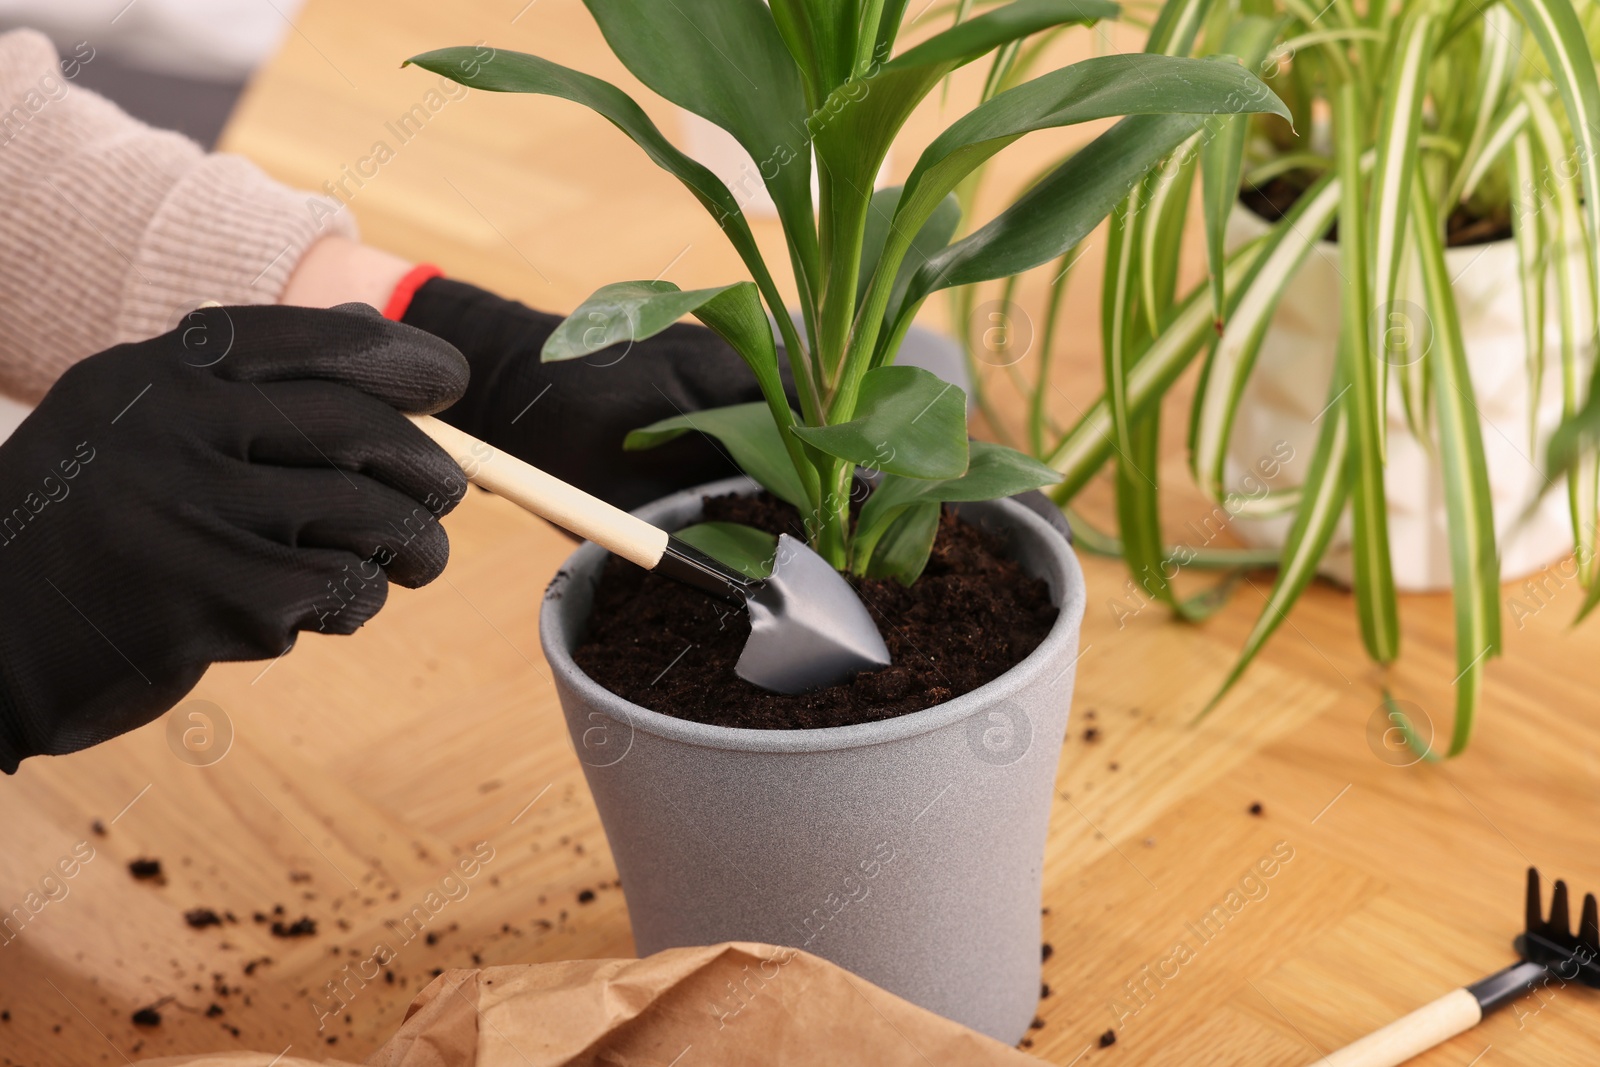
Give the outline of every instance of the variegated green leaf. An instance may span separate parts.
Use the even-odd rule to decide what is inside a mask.
[[[1523,85],[1523,99],[1530,111],[1530,131],[1537,146],[1536,181],[1543,207],[1539,215],[1546,228],[1546,240],[1555,269],[1560,339],[1564,415],[1571,416],[1581,403],[1588,375],[1580,356],[1593,336],[1595,268],[1589,234],[1585,229],[1578,191],[1555,165],[1566,158],[1566,143],[1552,108],[1535,86]],[[1580,577],[1587,586],[1595,574],[1597,481],[1600,477],[1600,462],[1592,452],[1579,456],[1568,470],[1569,507],[1582,565]]]
[[[1337,216],[1341,186],[1331,174],[1319,180],[1301,196],[1285,218],[1274,224],[1264,240],[1260,256],[1245,277],[1228,290],[1227,327],[1212,349],[1196,393],[1190,427],[1190,460],[1197,483],[1214,502],[1223,496],[1226,454],[1238,403],[1280,299],[1299,268]]]
[[[1169,319],[1141,360],[1130,371],[1127,385],[1129,410],[1138,413],[1157,403],[1209,340],[1215,337],[1209,294],[1202,289],[1190,294]],[[1115,451],[1109,404],[1103,396],[1090,405],[1078,421],[1046,455],[1046,462],[1063,474],[1063,481],[1051,494],[1058,502],[1069,500],[1080,491]],[[1236,293],[1244,277],[1259,264],[1267,243],[1265,237],[1249,243],[1230,256],[1226,276],[1230,293]]]
[[[1450,540],[1457,645],[1456,718],[1449,754],[1454,756],[1466,748],[1477,707],[1485,662],[1500,651],[1499,570],[1492,505],[1478,411],[1435,209],[1423,183],[1415,184],[1413,219],[1428,311],[1433,320],[1435,401]]]
[[[1377,157],[1372,180],[1368,240],[1371,251],[1370,289],[1362,296],[1372,301],[1366,328],[1370,338],[1367,346],[1374,364],[1373,403],[1379,415],[1375,423],[1380,461],[1386,452],[1387,420],[1383,417],[1388,394],[1388,372],[1393,354],[1387,350],[1387,339],[1393,335],[1386,325],[1396,294],[1406,231],[1406,214],[1410,206],[1410,190],[1417,163],[1427,74],[1432,56],[1436,18],[1427,7],[1417,7],[1403,19],[1395,45],[1395,58],[1384,95],[1384,108],[1377,130]],[[1345,299],[1356,295],[1347,289]]]
[[[1334,105],[1335,141],[1340,177],[1339,246],[1342,278],[1340,356],[1350,390],[1343,402],[1348,409],[1352,457],[1352,562],[1357,612],[1365,645],[1370,655],[1380,663],[1390,663],[1399,652],[1399,628],[1388,536],[1388,510],[1385,487],[1380,425],[1386,414],[1375,385],[1377,376],[1370,344],[1365,215],[1367,208],[1360,178],[1360,152],[1363,118],[1354,84],[1340,85]]]
[[[1539,433],[1539,406],[1545,369],[1545,307],[1548,264],[1544,232],[1538,212],[1539,200],[1536,190],[1535,156],[1531,136],[1523,130],[1513,138],[1510,160],[1511,196],[1511,221],[1518,262],[1519,285],[1522,301],[1524,340],[1529,388],[1528,429],[1530,448],[1537,449]],[[1527,104],[1518,104],[1525,115]]]
[[[1349,388],[1340,367],[1335,369],[1316,447],[1302,488],[1303,500],[1283,546],[1276,580],[1235,664],[1216,693],[1197,718],[1207,715],[1234,685],[1281,623],[1312,579],[1332,539],[1350,494],[1349,459],[1350,452],[1348,407],[1343,398]]]
[[[1510,0],[1536,40],[1551,71],[1556,88],[1565,106],[1568,124],[1577,149],[1570,155],[1581,171],[1587,236],[1592,245],[1600,246],[1600,82],[1597,78],[1595,61],[1581,22],[1570,0]],[[1597,302],[1593,277],[1586,299],[1592,304]]]
[[[1482,14],[1484,28],[1474,111],[1474,123],[1450,188],[1440,205],[1446,213],[1474,188],[1482,173],[1480,162],[1486,153],[1492,153],[1491,134],[1497,133],[1495,120],[1498,116],[1520,59],[1521,25],[1508,7],[1497,3]]]
[[[1220,331],[1226,310],[1223,277],[1226,249],[1226,225],[1237,200],[1249,119],[1243,116],[1220,116],[1209,121],[1203,146],[1200,150],[1208,269],[1214,309]],[[1235,56],[1249,71],[1258,69],[1277,35],[1281,24],[1277,19],[1247,16],[1233,21],[1221,46],[1222,54]]]

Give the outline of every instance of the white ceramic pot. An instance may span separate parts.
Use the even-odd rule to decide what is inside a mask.
[[[1504,581],[1523,577],[1569,554],[1573,541],[1564,485],[1547,493],[1531,521],[1519,527],[1518,519],[1546,487],[1541,468],[1548,438],[1560,421],[1562,408],[1558,324],[1553,313],[1546,319],[1547,360],[1538,392],[1537,445],[1530,441],[1528,380],[1516,252],[1511,240],[1445,250],[1479,411]],[[1228,453],[1228,487],[1252,497],[1259,494],[1261,463],[1284,455],[1284,443],[1294,450],[1271,485],[1277,489],[1300,483],[1307,471],[1321,425],[1313,422],[1325,407],[1340,328],[1341,282],[1337,244],[1325,240],[1316,246],[1288,287],[1265,336],[1256,366],[1242,397]],[[1392,563],[1397,587],[1408,591],[1443,591],[1451,587],[1448,521],[1441,471],[1428,446],[1414,437],[1407,426],[1398,386],[1399,367],[1390,371],[1386,483]],[[1278,516],[1268,519],[1234,518],[1232,525],[1244,541],[1254,546],[1282,547],[1292,517]],[[1350,521],[1346,513],[1320,569],[1325,576],[1349,585],[1351,580]],[[1404,278],[1393,309],[1399,325],[1422,321],[1420,283],[1414,274]],[[1268,223],[1240,204],[1229,222],[1229,244],[1235,247],[1267,231]],[[1592,364],[1594,347],[1587,344],[1581,356]],[[1553,285],[1546,307],[1556,308]],[[1427,344],[1425,330],[1414,334]]]

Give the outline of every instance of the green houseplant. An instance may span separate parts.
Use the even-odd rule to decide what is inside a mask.
[[[893,367],[895,349],[925,298],[940,289],[1024,271],[1076,244],[1147,170],[1202,125],[1207,114],[1284,110],[1254,75],[1231,63],[1146,55],[1100,57],[1049,72],[985,102],[953,124],[924,151],[902,186],[872,194],[873,179],[905,119],[951,70],[1041,31],[1116,16],[1109,0],[1015,0],[894,54],[905,1],[844,3],[708,0],[694,5],[694,21],[678,8],[626,0],[592,0],[587,4],[620,60],[653,91],[727,129],[758,162],[784,227],[804,337],[795,326],[734,198],[708,171],[673,147],[630,98],[611,85],[540,58],[498,50],[487,63],[477,48],[441,49],[409,60],[474,88],[561,96],[585,104],[609,119],[674,176],[713,214],[747,266],[752,280],[685,293],[666,281],[606,285],[578,309],[545,347],[545,359],[579,358],[614,343],[644,338],[693,313],[740,351],[762,388],[767,403],[693,414],[692,428],[718,437],[743,468],[776,495],[801,508],[813,546],[840,569],[913,581],[931,544],[941,501],[999,498],[1053,481],[1056,475],[1017,451],[968,443],[963,392],[919,369]],[[960,216],[952,191],[976,167],[1026,132],[1130,115],[971,236],[949,243]],[[883,473],[875,499],[852,524],[849,502],[857,466]],[[629,447],[646,447],[692,429],[688,419],[641,427]],[[776,323],[800,403],[796,414],[786,395],[767,313]],[[820,166],[820,199],[814,207],[808,185],[813,156]]]
[[[1211,610],[1221,598],[1178,599],[1170,578],[1186,567],[1260,565],[1261,551],[1194,550],[1162,543],[1155,448],[1160,402],[1187,367],[1203,356],[1187,437],[1195,484],[1230,517],[1280,516],[1286,525],[1273,591],[1217,699],[1237,680],[1315,574],[1348,507],[1351,521],[1352,584],[1364,644],[1375,661],[1389,664],[1399,652],[1398,612],[1385,488],[1390,395],[1443,481],[1457,629],[1456,712],[1448,754],[1460,753],[1469,740],[1486,662],[1500,651],[1499,558],[1480,413],[1454,284],[1461,271],[1446,260],[1448,237],[1505,228],[1514,248],[1529,393],[1537,397],[1547,359],[1558,364],[1562,407],[1570,417],[1579,410],[1588,378],[1596,295],[1595,238],[1600,213],[1595,152],[1600,95],[1588,32],[1597,8],[1568,0],[1525,0],[1486,6],[1411,0],[1398,5],[1243,3],[1236,8],[1203,0],[1174,0],[1204,32],[1180,51],[1224,51],[1251,58],[1295,113],[1294,130],[1271,118],[1215,120],[1146,179],[1114,216],[1101,311],[1106,394],[1066,431],[1048,440],[1035,423],[1034,452],[1064,474],[1055,499],[1067,505],[1105,464],[1113,464],[1120,536],[1103,540],[1125,557],[1144,593],[1191,620]],[[1225,474],[1240,407],[1275,315],[1302,265],[1321,246],[1338,285],[1321,297],[1340,306],[1336,356],[1322,372],[1321,416],[1298,486],[1246,496],[1230,490]],[[1587,613],[1600,598],[1595,571],[1595,469],[1591,441],[1577,424],[1557,438],[1548,474],[1565,478]],[[1184,294],[1173,286],[1191,189],[1197,179],[1208,247],[1208,279]],[[1243,187],[1291,186],[1281,218],[1259,220],[1230,252],[1225,237]],[[1557,353],[1547,355],[1546,318],[1557,320]],[[1396,321],[1395,307],[1420,310],[1424,322]],[[1051,291],[1046,334],[1061,298]],[[1519,448],[1533,458],[1538,437]]]
[[[707,169],[678,150],[618,87],[537,57],[465,48],[429,52],[410,61],[478,89],[558,95],[597,110],[689,189],[740,253],[750,279],[688,293],[658,281],[604,286],[551,335],[544,358],[565,360],[649,335],[690,313],[728,340],[752,369],[765,401],[640,427],[628,444],[640,448],[691,430],[712,434],[755,481],[799,509],[809,542],[837,568],[913,585],[924,567],[945,502],[1001,540],[1021,571],[1050,591],[1051,629],[1035,650],[991,682],[910,713],[826,728],[741,729],[658,713],[605,689],[572,656],[590,623],[605,553],[581,547],[556,576],[541,610],[541,642],[623,881],[637,950],[742,939],[806,947],[909,999],[1012,1044],[1025,1033],[1038,999],[1042,854],[1085,597],[1082,575],[1066,542],[1038,515],[1003,497],[1056,479],[1052,469],[1010,448],[968,441],[965,396],[929,373],[893,363],[900,341],[924,299],[943,288],[1022,272],[1080,241],[1151,167],[1218,113],[1287,112],[1253,74],[1234,62],[1158,56],[1106,56],[1040,74],[962,115],[921,152],[900,188],[871,192],[882,161],[910,113],[954,69],[1031,35],[1116,15],[1107,0],[1017,0],[897,50],[905,0],[585,0],[614,52],[647,87],[730,132],[757,163],[782,223],[796,289],[780,292],[733,195]],[[975,167],[1030,131],[1128,115],[969,237],[951,242],[959,214],[951,191]],[[739,526],[697,527],[703,549],[755,570],[764,564],[766,535]],[[680,534],[703,513],[702,491],[659,500],[640,514]],[[876,472],[876,488],[854,516],[851,500],[858,468]],[[813,158],[821,179],[816,203],[809,192]]]

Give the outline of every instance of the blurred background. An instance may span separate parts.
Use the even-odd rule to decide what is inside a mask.
[[[233,107],[254,70],[276,51],[304,0],[0,0],[0,33],[25,26],[46,33],[64,55],[85,41],[93,50],[94,60],[84,65],[72,84],[107,96],[131,114],[155,126],[180,131],[206,147],[213,148]],[[0,441],[10,434],[29,408],[0,395]]]

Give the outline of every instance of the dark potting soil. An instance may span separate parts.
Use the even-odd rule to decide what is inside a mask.
[[[928,708],[980,687],[1016,665],[1041,643],[1058,617],[1045,582],[1027,575],[992,536],[945,513],[924,575],[909,589],[893,580],[852,580],[878,623],[893,660],[890,666],[823,690],[797,695],[774,694],[738,678],[733,669],[750,631],[745,613],[612,555],[598,585],[587,636],[573,654],[578,665],[605,689],[652,710],[701,723],[741,728],[794,729],[833,727],[883,720]],[[774,533],[801,534],[799,511],[769,495],[706,497],[703,520],[744,523]]]
[[[1303,171],[1273,178],[1261,186],[1249,186],[1241,190],[1239,199],[1248,208],[1267,221],[1276,222],[1289,211],[1312,182],[1312,177]],[[1479,216],[1458,204],[1447,221],[1446,242],[1449,247],[1469,246],[1506,239],[1512,235],[1509,215],[1503,210],[1489,217]],[[1330,241],[1337,241],[1337,226],[1335,222],[1325,236]]]

